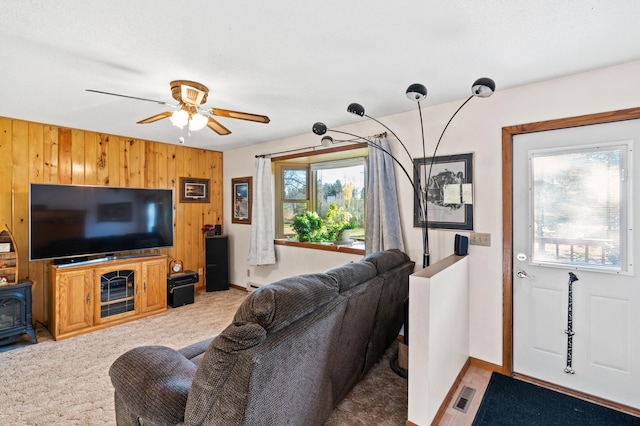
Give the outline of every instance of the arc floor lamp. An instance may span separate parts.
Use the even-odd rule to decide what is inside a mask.
[[[393,130],[375,118],[366,114],[365,109],[361,104],[353,103],[348,105],[347,112],[370,119],[381,125],[396,138],[411,161],[414,175],[418,181],[414,181],[405,167],[389,150],[383,148],[368,138],[346,132],[328,128],[323,122],[317,122],[313,125],[312,129],[315,134],[322,136],[321,142],[323,146],[329,146],[335,143],[351,142],[365,144],[375,149],[381,150],[391,158],[400,168],[414,189],[415,202],[419,205],[419,211],[424,222],[423,233],[423,268],[430,265],[430,257],[428,233],[428,204],[427,197],[432,170],[436,155],[444,134],[455,116],[474,97],[485,98],[491,96],[495,90],[495,83],[492,79],[484,77],[476,80],[471,87],[472,94],[464,101],[447,122],[435,146],[428,170],[425,168],[422,180],[411,155],[406,146]],[[427,98],[427,89],[423,84],[415,83],[409,86],[406,91],[406,96],[417,104],[420,120],[422,143],[422,156],[426,159],[426,145],[421,107],[419,103]],[[325,133],[330,132],[348,136],[350,139],[335,139]],[[425,183],[424,190],[421,182]]]

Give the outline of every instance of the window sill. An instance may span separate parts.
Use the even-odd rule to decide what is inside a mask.
[[[364,255],[365,251],[364,244],[357,242],[350,246],[340,245],[336,245],[332,243],[323,243],[301,242],[285,239],[276,239],[273,244],[279,245],[290,246],[311,249],[330,251],[354,254]]]

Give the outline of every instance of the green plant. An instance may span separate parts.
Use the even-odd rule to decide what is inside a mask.
[[[324,235],[324,240],[329,241],[336,241],[341,240],[342,236],[344,230],[357,228],[358,224],[353,218],[353,215],[343,207],[336,207],[338,205],[331,203],[327,211],[325,223],[326,227],[326,231]]]
[[[348,222],[344,222],[342,225],[342,229],[344,230],[347,229],[355,229],[358,225],[356,221],[352,220]]]
[[[296,234],[298,241],[303,242],[318,242],[322,240],[322,231],[323,221],[317,213],[308,211],[296,216],[293,221],[292,227]]]

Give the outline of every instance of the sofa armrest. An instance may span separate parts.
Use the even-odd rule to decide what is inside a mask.
[[[213,340],[213,337],[208,339],[198,342],[182,348],[177,351],[183,355],[183,356],[193,362],[195,358],[203,355]],[[196,364],[198,362],[194,362]]]
[[[165,424],[175,425],[183,420],[187,398],[197,367],[180,353],[173,349],[161,346],[141,346],[133,349],[120,356],[112,365],[109,372],[116,394],[116,415],[121,411],[158,425]],[[124,403],[127,407],[118,407]]]

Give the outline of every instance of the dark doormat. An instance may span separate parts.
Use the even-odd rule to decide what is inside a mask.
[[[496,426],[506,425],[511,426],[525,425],[548,426],[609,426],[640,425],[640,418],[636,417],[588,402],[519,380],[499,374],[493,373],[475,418],[472,426],[483,426],[487,425]]]

